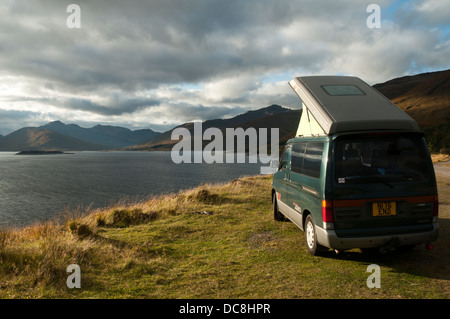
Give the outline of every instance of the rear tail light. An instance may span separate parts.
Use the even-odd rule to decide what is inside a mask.
[[[332,223],[333,221],[333,208],[332,201],[327,200],[323,200],[322,203],[322,212],[323,222]]]
[[[439,204],[438,195],[436,195],[434,196],[433,207],[433,216],[436,217],[438,216],[439,210]]]

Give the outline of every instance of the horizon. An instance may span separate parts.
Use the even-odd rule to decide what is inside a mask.
[[[260,1],[248,3],[237,0],[228,2],[196,0],[190,2],[154,0],[150,1],[136,0],[125,3],[118,1],[76,1],[74,6],[55,0],[38,0],[31,3],[24,0],[0,3],[1,56],[0,93],[0,135],[6,135],[22,127],[37,127],[53,121],[73,122],[81,127],[99,125],[121,126],[131,130],[150,129],[156,132],[164,132],[183,123],[231,117],[272,104],[294,109],[299,109],[299,101],[287,83],[292,77],[323,74],[357,76],[372,85],[401,77],[449,69],[450,43],[450,15],[444,1],[430,0],[411,2],[403,0],[383,0],[376,2],[380,10],[377,17],[367,4],[354,0],[331,1]],[[371,26],[371,18],[379,20],[377,26]]]
[[[164,133],[171,130],[176,128],[178,126],[191,123],[195,123],[197,121],[186,122],[178,124],[168,129],[163,131],[159,131],[153,130],[149,128],[141,128],[133,129],[128,127],[117,125],[109,124],[93,123],[89,126],[83,126],[77,123],[64,122],[58,119],[36,126],[26,126],[18,128],[18,129],[5,134],[0,134],[0,135],[4,137],[21,129],[28,128],[40,128],[48,125],[54,123],[60,123],[66,126],[75,125],[81,128],[85,129],[89,129],[93,128],[97,126],[108,127],[115,127],[127,129],[131,131],[148,130],[158,133]],[[297,110],[293,109],[274,104],[268,106],[259,108],[259,109],[245,111],[244,113],[237,114],[233,117],[223,118],[221,119],[231,119],[237,116],[242,115],[248,112],[252,111],[256,111],[268,108],[274,106],[279,106],[282,108],[289,110]],[[207,119],[200,121],[203,123],[207,121],[214,120],[218,119]],[[301,108],[297,109],[300,110]]]

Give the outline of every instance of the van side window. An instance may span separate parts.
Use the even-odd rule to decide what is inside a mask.
[[[303,163],[303,174],[313,177],[318,178],[320,177],[320,172],[322,160],[323,147],[324,143],[320,142],[312,142],[307,144],[306,152]]]
[[[278,168],[280,170],[286,169],[288,160],[288,156],[289,152],[287,151],[290,147],[290,145],[286,145],[282,152],[281,157]]]
[[[291,155],[291,171],[302,174],[304,155],[306,148],[306,143],[295,143],[292,148]]]
[[[322,158],[323,148],[324,142],[302,142],[300,143],[296,143],[293,145],[291,157],[291,171],[316,178],[320,178],[320,173]]]

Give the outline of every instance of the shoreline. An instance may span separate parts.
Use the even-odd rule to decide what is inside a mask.
[[[21,151],[15,154],[16,155],[53,155],[70,154],[75,154],[73,153],[67,153],[63,151],[47,151],[35,150],[32,150],[28,151]]]

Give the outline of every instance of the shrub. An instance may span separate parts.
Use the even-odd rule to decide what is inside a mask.
[[[136,225],[148,222],[149,221],[154,220],[160,215],[156,212],[145,213],[139,208],[135,208],[130,210],[124,209],[114,209],[111,214],[112,214],[112,225],[116,227],[127,227],[132,225]]]
[[[68,224],[68,230],[72,233],[73,233],[77,230],[78,224],[76,221],[72,220],[73,221],[69,221]]]
[[[204,188],[200,188],[193,197],[193,199],[199,202],[207,204],[212,204],[219,203],[219,195],[214,193],[211,193],[208,189]]]
[[[93,231],[91,229],[87,224],[80,223],[77,221],[73,220],[68,223],[68,228],[71,233],[72,234],[77,236],[78,238],[83,239],[93,235]]]
[[[130,215],[130,212],[126,210],[115,210],[112,212],[113,220],[112,224],[117,227],[126,227],[130,225],[132,219]]]
[[[80,224],[77,229],[77,236],[80,238],[85,238],[90,236],[93,235],[93,232],[90,227],[86,224]]]
[[[99,216],[96,217],[96,223],[97,227],[104,227],[106,225],[106,221],[104,216],[99,215]]]
[[[9,240],[10,236],[10,231],[9,231],[5,229],[0,229],[0,250],[4,249],[6,246]]]

